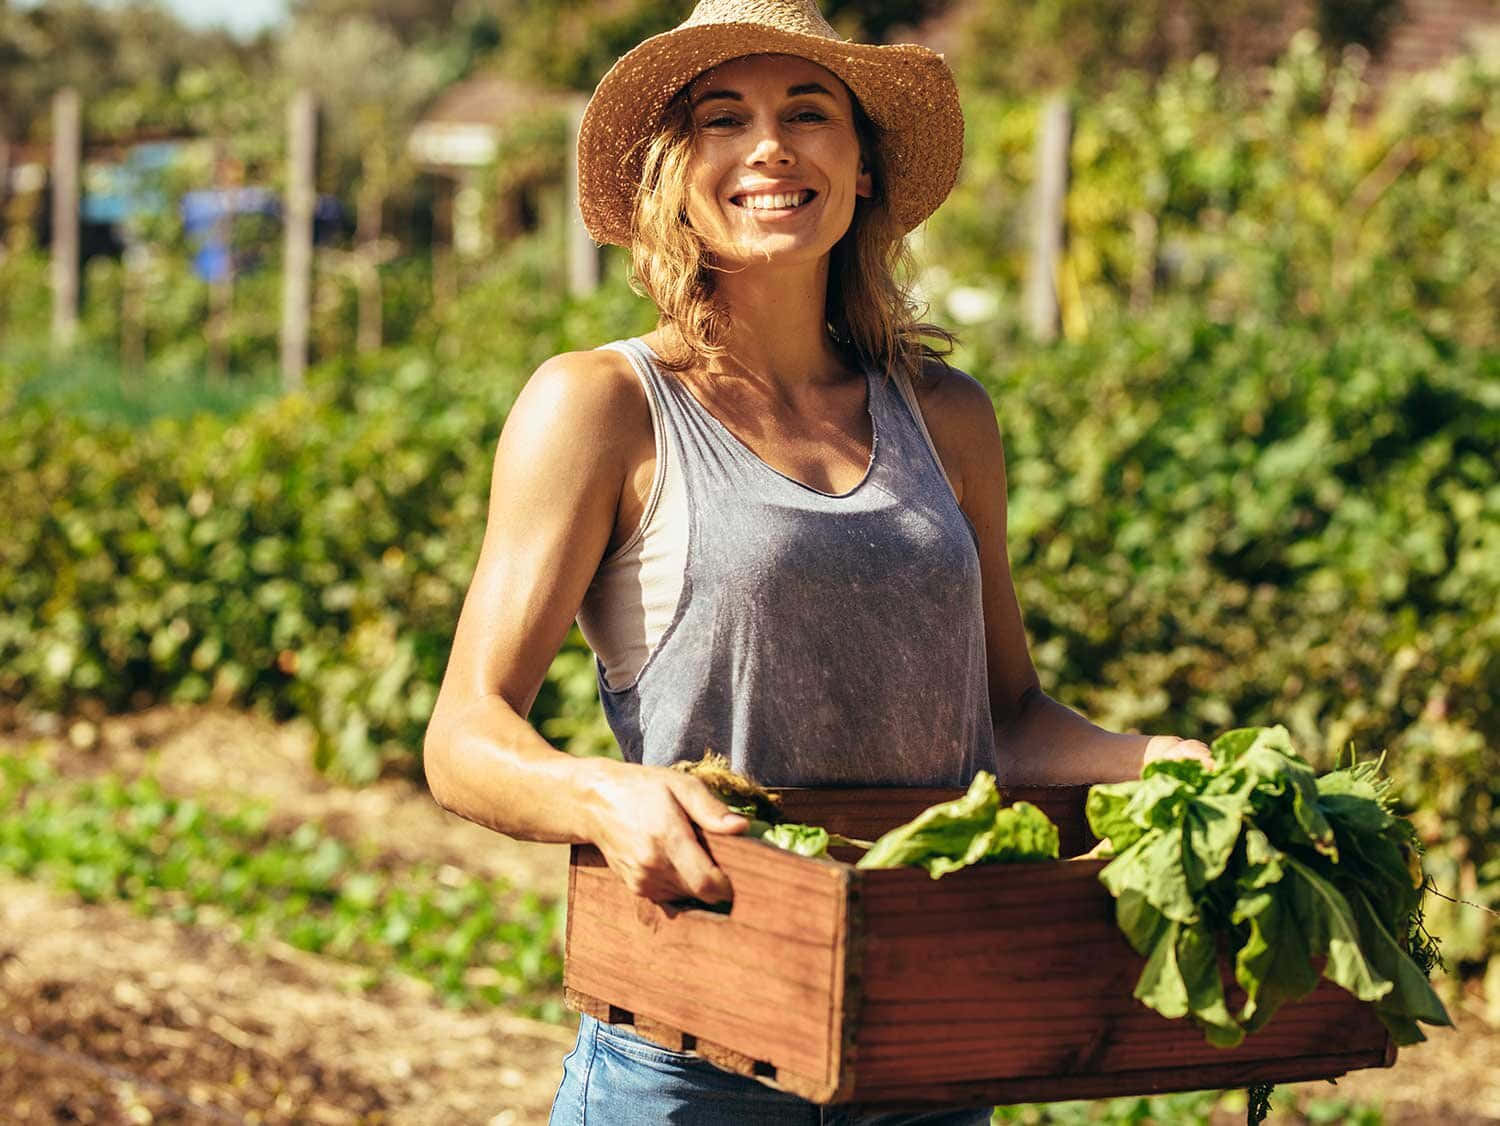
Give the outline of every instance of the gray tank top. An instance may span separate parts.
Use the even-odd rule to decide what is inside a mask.
[[[866,375],[874,441],[866,477],[846,494],[828,495],[777,472],[731,434],[657,359],[643,340],[608,345],[628,355],[656,402],[661,456],[678,459],[685,482],[689,519],[686,571],[675,615],[632,682],[610,690],[600,665],[599,686],[606,717],[627,761],[666,765],[714,750],[727,756],[735,768],[766,785],[966,785],[977,770],[995,770],[995,747],[988,698],[979,559],[974,534],[895,379]]]

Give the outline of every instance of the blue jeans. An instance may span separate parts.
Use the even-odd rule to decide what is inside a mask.
[[[827,1126],[985,1126],[990,1120],[990,1108],[920,1112],[878,1113],[847,1107],[823,1107],[741,1076],[725,1072],[696,1057],[662,1048],[629,1032],[585,1016],[581,1017],[577,1041],[564,1063],[564,1076],[551,1109],[550,1126]]]

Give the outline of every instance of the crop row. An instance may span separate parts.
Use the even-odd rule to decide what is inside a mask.
[[[0,869],[53,884],[89,902],[127,902],[134,910],[189,924],[228,921],[247,942],[265,936],[366,968],[370,985],[392,969],[429,981],[450,1004],[502,1005],[548,1019],[560,1019],[562,905],[494,879],[479,878],[449,866],[393,860],[361,842],[347,842],[312,821],[279,825],[265,803],[248,803],[227,813],[168,793],[150,776],[128,780],[108,775],[77,780],[61,776],[37,753],[0,755]]]

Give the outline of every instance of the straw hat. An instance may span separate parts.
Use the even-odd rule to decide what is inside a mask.
[[[840,77],[878,128],[886,176],[885,191],[894,216],[908,232],[933,212],[953,187],[962,153],[963,120],[953,77],[941,56],[922,46],[861,44],[843,40],[819,13],[816,0],[700,0],[691,15],[675,29],[649,38],[624,55],[601,80],[584,112],[578,138],[579,203],[586,227],[596,242],[629,246],[632,212],[642,164],[640,142],[655,132],[663,109],[684,86],[706,69],[749,54],[790,54],[813,61]]]

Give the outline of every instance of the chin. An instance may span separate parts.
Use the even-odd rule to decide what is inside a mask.
[[[822,240],[814,244],[800,239],[787,237],[729,242],[717,251],[715,256],[721,264],[727,267],[742,266],[794,266],[817,261],[828,256],[836,242],[828,243]]]

